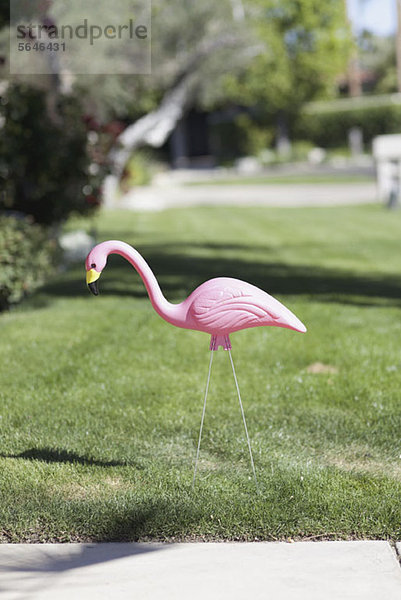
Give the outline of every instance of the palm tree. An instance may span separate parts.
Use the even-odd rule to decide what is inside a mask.
[[[401,0],[396,0],[397,6],[397,24],[396,47],[397,72],[398,92],[401,92]]]

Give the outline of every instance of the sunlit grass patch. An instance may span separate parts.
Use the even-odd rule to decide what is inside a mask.
[[[401,390],[401,255],[399,251],[401,216],[376,206],[329,209],[202,208],[151,213],[102,212],[97,223],[99,239],[123,239],[141,251],[155,273],[168,300],[180,302],[196,285],[213,276],[228,275],[249,281],[277,297],[308,326],[306,335],[275,328],[252,329],[232,334],[233,351],[258,473],[259,495],[254,486],[242,421],[227,353],[220,351],[215,356],[195,492],[190,491],[208,363],[208,335],[177,329],[163,322],[151,307],[143,285],[134,270],[119,257],[111,257],[100,281],[100,296],[94,299],[86,290],[84,264],[73,265],[12,312],[0,315],[0,537],[2,541],[179,539],[400,538]],[[83,220],[68,227],[88,226]]]

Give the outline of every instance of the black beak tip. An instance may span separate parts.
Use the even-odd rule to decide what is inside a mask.
[[[90,283],[88,285],[90,291],[96,296],[100,295],[99,294],[97,281]]]

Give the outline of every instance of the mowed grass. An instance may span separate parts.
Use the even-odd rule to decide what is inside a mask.
[[[353,184],[374,182],[374,176],[367,174],[345,174],[341,173],[335,174],[325,174],[318,173],[314,174],[294,174],[262,175],[253,175],[243,176],[239,175],[228,177],[218,177],[206,179],[203,181],[190,181],[185,183],[186,186],[213,185],[251,185],[306,184]]]
[[[227,353],[220,350],[215,354],[196,489],[190,490],[209,358],[207,334],[171,327],[153,311],[140,278],[121,257],[111,257],[100,281],[100,297],[88,294],[82,263],[63,272],[12,312],[0,315],[0,537],[3,542],[92,540],[109,541],[152,539],[230,539],[235,540],[401,538],[401,214],[375,206],[351,208],[281,209],[255,208],[192,208],[153,213],[103,212],[97,220],[99,239],[122,239],[134,245],[147,259],[170,302],[180,301],[205,279],[221,275],[238,277],[261,287],[286,304],[309,328],[305,335],[278,328],[252,329],[232,334],[231,341],[253,448],[260,489],[257,494],[251,474],[245,437]],[[69,226],[91,226],[82,221]]]

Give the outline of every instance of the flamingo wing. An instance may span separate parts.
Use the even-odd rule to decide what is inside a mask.
[[[277,301],[260,290],[256,294],[252,291],[253,286],[241,282],[242,286],[216,284],[215,286],[209,286],[195,298],[191,306],[191,314],[200,328],[208,332],[213,331],[229,332],[249,327],[277,324],[281,317],[280,312],[274,309],[267,300],[271,299],[273,304],[281,305]]]

